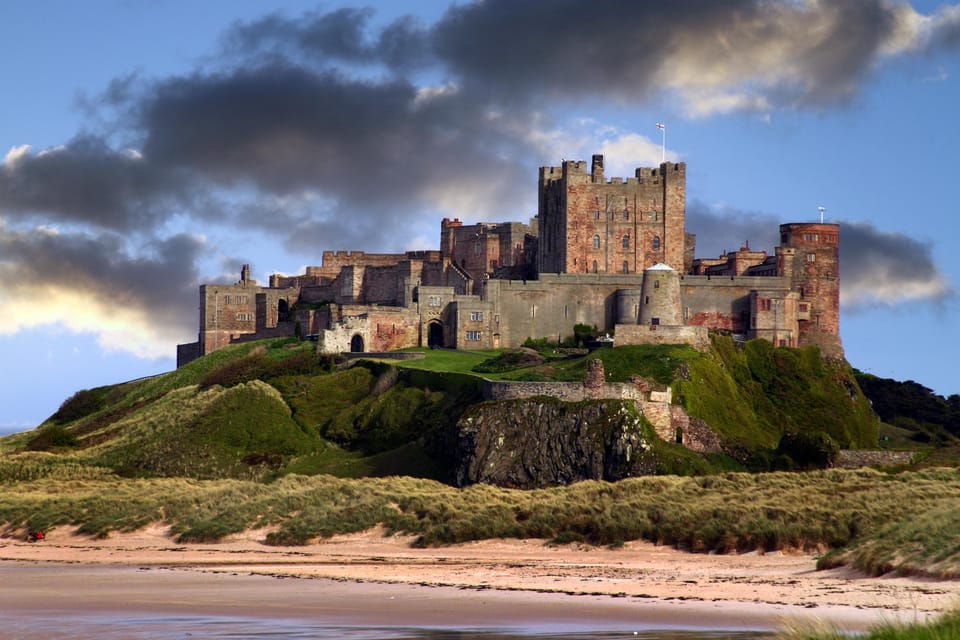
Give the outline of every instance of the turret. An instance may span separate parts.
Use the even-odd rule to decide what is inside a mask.
[[[639,325],[655,325],[676,326],[682,324],[682,312],[680,292],[680,274],[668,265],[659,263],[645,270],[641,294],[639,318]]]

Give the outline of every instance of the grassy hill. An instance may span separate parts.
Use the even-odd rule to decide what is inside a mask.
[[[779,448],[785,436],[816,434],[819,448],[875,446],[877,422],[846,363],[824,360],[816,349],[790,350],[757,340],[738,348],[730,338],[716,338],[714,350],[704,354],[685,346],[641,346],[538,354],[510,352],[425,351],[422,359],[392,363],[367,361],[348,363],[314,353],[314,344],[282,339],[229,346],[166,375],[78,392],[35,431],[0,439],[0,449],[10,456],[19,451],[47,451],[70,463],[108,469],[120,476],[265,479],[291,473],[306,474],[327,473],[344,477],[405,475],[448,481],[451,464],[444,447],[461,413],[480,400],[482,379],[583,381],[590,358],[602,359],[609,381],[624,381],[639,375],[656,388],[673,387],[675,396],[691,415],[704,421],[723,438],[727,459],[689,466],[693,469],[783,469],[807,465],[802,455]]]
[[[642,538],[702,551],[786,547],[836,549],[822,559],[824,566],[849,563],[873,573],[895,570],[941,576],[960,576],[960,550],[940,542],[957,539],[960,487],[956,470],[931,470],[893,475],[869,470],[755,474],[748,471],[805,467],[828,447],[874,447],[879,424],[847,363],[824,360],[815,349],[790,350],[755,341],[742,345],[718,337],[711,352],[700,353],[684,346],[628,347],[595,351],[477,352],[426,351],[421,359],[396,363],[364,361],[351,364],[315,354],[311,343],[277,340],[230,346],[166,375],[78,392],[39,428],[0,439],[0,520],[8,534],[70,523],[95,536],[166,521],[182,540],[209,540],[249,528],[270,526],[273,544],[304,543],[318,537],[385,524],[389,530],[418,533],[421,544],[439,544],[490,537],[542,537],[607,544]],[[674,399],[722,436],[726,453],[686,466],[706,476],[635,478],[616,483],[586,482],[546,490],[520,491],[481,485],[460,489],[449,486],[448,434],[463,412],[481,400],[482,378],[582,381],[590,358],[602,358],[609,381],[625,381],[639,375],[655,388],[673,388]]]

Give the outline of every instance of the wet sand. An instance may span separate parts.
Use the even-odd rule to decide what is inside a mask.
[[[337,537],[302,547],[273,547],[262,544],[266,531],[254,531],[214,544],[177,544],[162,527],[150,528],[97,541],[62,528],[49,532],[47,539],[31,545],[20,538],[0,538],[0,566],[4,587],[0,592],[0,612],[4,616],[36,617],[71,614],[108,614],[226,616],[308,620],[330,625],[447,627],[584,625],[592,629],[668,628],[739,629],[777,629],[790,622],[824,623],[848,631],[864,630],[881,622],[920,620],[955,607],[960,600],[960,582],[923,580],[900,577],[867,578],[847,569],[816,572],[814,555],[802,554],[702,555],[635,541],[615,550],[577,545],[549,546],[538,540],[497,540],[428,549],[413,549],[407,536],[384,537],[381,531]]]

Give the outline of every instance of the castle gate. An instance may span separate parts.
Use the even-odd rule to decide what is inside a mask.
[[[350,352],[357,353],[364,352],[364,342],[362,336],[357,334],[352,337],[350,344]]]
[[[428,329],[428,347],[433,348],[439,348],[444,346],[443,327],[442,323],[438,321],[429,322]]]

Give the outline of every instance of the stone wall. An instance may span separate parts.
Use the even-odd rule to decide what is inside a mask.
[[[852,469],[866,467],[878,467],[904,465],[911,463],[917,452],[911,451],[865,450],[840,450],[835,466],[842,468]]]
[[[705,352],[710,346],[709,333],[707,327],[697,326],[632,325],[615,325],[615,346],[653,344],[689,344],[695,348]]]

